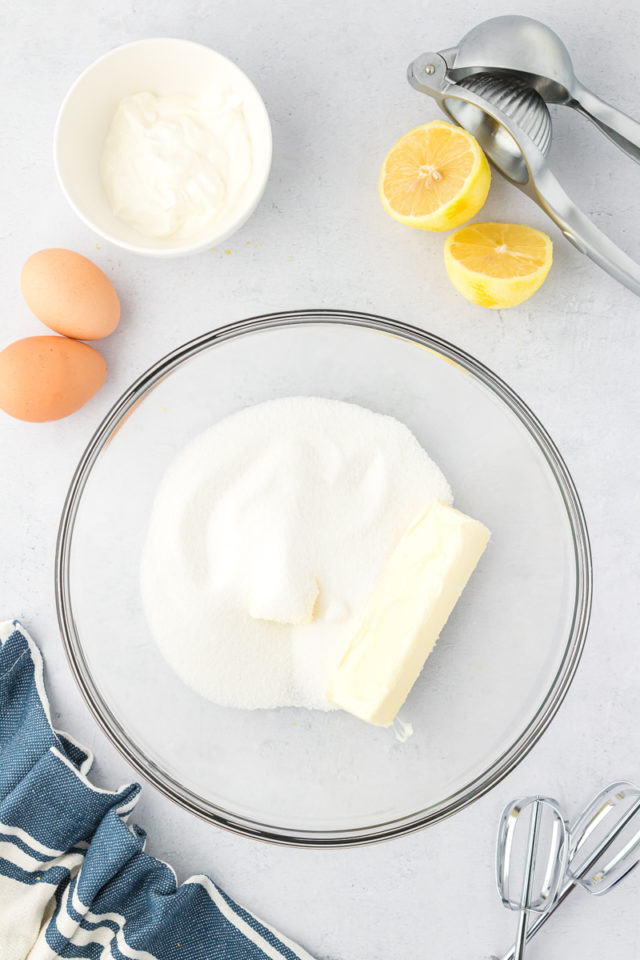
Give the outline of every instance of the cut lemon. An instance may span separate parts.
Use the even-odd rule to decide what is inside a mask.
[[[498,309],[517,305],[535,293],[545,280],[552,263],[552,242],[545,233],[527,226],[502,223],[474,223],[460,229],[447,238],[444,249],[445,266],[450,279],[457,290],[472,302],[484,307]]]
[[[474,217],[484,204],[489,190],[491,174],[488,162],[476,139],[461,128],[442,121],[433,121],[411,131],[401,138],[388,153],[383,164],[379,185],[381,201],[388,213],[399,222],[422,229],[441,231],[456,227]]]

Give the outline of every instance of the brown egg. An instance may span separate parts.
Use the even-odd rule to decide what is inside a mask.
[[[89,259],[71,250],[53,248],[39,251],[28,258],[21,271],[21,289],[27,305],[44,324],[57,333],[80,340],[93,340],[103,338],[111,334],[119,322],[120,312],[119,300],[113,285],[103,272]]]
[[[100,389],[106,379],[106,364],[101,355],[89,345],[69,338],[50,336],[35,336],[16,341],[0,352],[0,408],[12,416],[22,420],[37,422],[61,419],[76,411]]]

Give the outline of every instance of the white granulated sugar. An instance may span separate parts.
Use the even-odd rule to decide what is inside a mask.
[[[404,424],[351,403],[311,397],[292,397],[252,406],[221,421],[192,441],[171,464],[157,492],[142,560],[141,585],[148,622],[166,660],[186,684],[205,697],[223,705],[244,708],[302,707],[332,709],[323,693],[356,628],[364,606],[393,549],[409,525],[435,498],[449,505],[453,499],[446,479]]]

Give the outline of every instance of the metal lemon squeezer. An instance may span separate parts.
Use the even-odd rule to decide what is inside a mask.
[[[552,120],[547,104],[552,103],[570,106],[589,119],[628,156],[640,164],[640,124],[584,87],[575,76],[570,56],[564,44],[551,29],[536,20],[520,16],[501,16],[483,22],[466,34],[457,47],[420,55],[408,68],[408,80],[414,88],[434,98],[448,117],[474,135],[495,167],[511,182],[531,198],[550,216],[573,245],[616,279],[640,296],[640,266],[599,230],[589,218],[577,208],[549,168],[547,161],[552,139]]]

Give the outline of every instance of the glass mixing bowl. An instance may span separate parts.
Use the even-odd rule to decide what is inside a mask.
[[[105,418],[86,449],[72,481],[61,520],[56,569],[58,613],[64,642],[74,675],[96,719],[133,766],[167,796],[205,819],[243,834],[273,841],[311,845],[348,845],[400,835],[453,814],[494,786],[524,757],[553,718],[573,678],[585,640],[591,601],[591,560],[585,520],[573,482],[552,440],[521,400],[491,371],[456,347],[421,330],[379,317],[340,311],[305,311],[260,317],[223,327],[184,345],[154,365],[129,388]],[[289,709],[246,711],[219,707],[189,690],[165,663],[147,627],[139,593],[139,563],[154,493],[168,464],[185,444],[215,421],[249,404],[288,395],[319,395],[355,402],[404,421],[445,472],[459,509],[485,522],[493,538],[400,715],[413,724],[413,737],[401,744],[391,730],[370,726],[345,713]]]

